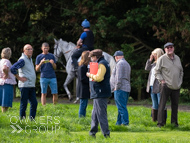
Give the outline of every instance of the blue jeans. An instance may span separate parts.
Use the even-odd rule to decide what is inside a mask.
[[[35,118],[36,114],[37,106],[38,102],[37,104],[36,93],[35,88],[25,87],[21,88],[20,87],[21,96],[20,111],[20,115],[21,119],[24,118],[26,118],[26,110],[28,102],[29,99],[30,105],[30,118],[31,120]]]
[[[80,103],[79,112],[79,117],[85,117],[86,115],[86,110],[88,102],[88,99],[80,99]]]
[[[158,106],[160,102],[160,93],[155,94],[157,93],[152,93],[153,88],[154,87],[150,86],[151,92],[152,106],[152,108],[158,110]]]
[[[116,125],[122,125],[120,124],[127,125],[129,124],[129,119],[127,107],[127,104],[129,96],[129,92],[127,92],[120,90],[115,90],[114,93],[114,97],[116,105],[118,109],[118,115]]]

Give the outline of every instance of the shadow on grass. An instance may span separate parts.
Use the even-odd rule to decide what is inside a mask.
[[[116,125],[110,126],[110,130],[114,132],[153,132],[168,131],[190,131],[190,126],[182,125],[180,126],[179,124],[179,127],[176,127],[172,124],[166,125],[160,128],[156,126],[158,125],[157,124],[151,125],[149,126],[145,124],[143,125],[144,124],[138,125],[131,124],[126,126]]]

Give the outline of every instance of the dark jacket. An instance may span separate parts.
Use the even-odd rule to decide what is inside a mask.
[[[107,98],[111,96],[110,78],[110,70],[109,63],[103,58],[105,57],[101,57],[98,61],[98,64],[102,64],[104,65],[106,69],[106,74],[105,72],[104,79],[100,82],[90,81],[90,88],[91,92],[90,97],[91,99],[98,98]]]
[[[86,75],[86,72],[88,72],[88,69],[86,65],[82,65],[78,67],[78,78],[77,93],[77,97],[82,98],[90,98],[90,94],[89,83],[89,79]]]
[[[152,69],[156,66],[156,63],[151,64],[151,61],[148,59],[145,66],[145,70],[148,71],[149,71],[149,75],[148,78],[146,91],[149,93],[150,89],[150,78],[152,73]],[[155,78],[153,85],[153,91],[151,92],[155,93],[159,93],[160,91],[160,85],[159,81]]]
[[[89,31],[85,31],[87,35],[87,37],[83,40],[83,44],[87,46],[90,51],[94,50],[94,35],[92,31],[90,29]]]

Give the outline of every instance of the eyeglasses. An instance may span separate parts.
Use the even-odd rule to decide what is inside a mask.
[[[168,46],[166,47],[167,49],[171,48],[172,50],[173,46]]]
[[[28,51],[33,51],[33,49],[25,49]]]

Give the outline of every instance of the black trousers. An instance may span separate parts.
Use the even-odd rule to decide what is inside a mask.
[[[164,122],[165,115],[163,114],[165,114],[164,110],[166,106],[166,103],[170,95],[171,103],[171,123],[176,125],[177,127],[178,125],[178,115],[177,117],[178,111],[178,106],[180,91],[180,89],[176,90],[171,90],[173,89],[168,88],[166,84],[164,84],[161,86],[161,90],[160,94],[161,94],[160,102],[158,110],[158,125],[163,126],[165,125],[165,120]]]
[[[78,62],[77,62],[79,57],[80,57],[83,51],[85,51],[90,50],[86,47],[82,47],[73,52],[73,55],[71,57],[72,59],[72,63],[75,69],[78,67]]]

